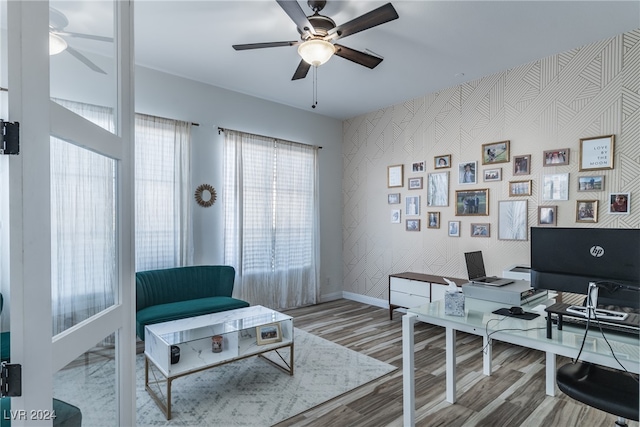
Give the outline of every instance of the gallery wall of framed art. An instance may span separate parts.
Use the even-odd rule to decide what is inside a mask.
[[[564,65],[562,79],[557,78],[560,71],[550,66],[560,60],[560,54],[434,93],[426,95],[345,121],[343,142],[345,195],[344,234],[345,268],[345,291],[372,296],[384,294],[386,274],[408,271],[452,277],[465,277],[466,273],[461,253],[478,249],[484,252],[487,273],[498,276],[506,266],[530,261],[530,227],[640,228],[640,182],[637,178],[637,134],[632,133],[634,112],[640,104],[640,93],[633,99],[623,97],[623,81],[636,78],[633,70],[622,67],[617,76],[578,100],[570,81],[582,78],[577,70]],[[602,60],[610,66],[621,64],[635,42],[640,50],[640,29],[581,50],[563,58],[585,64]],[[539,80],[539,69],[546,69],[557,84],[549,85]],[[576,108],[567,116],[557,109],[557,105],[572,105]],[[390,165],[398,178],[389,188],[387,169]],[[605,91],[611,104],[592,104]],[[372,275],[380,269],[370,263],[376,258],[384,267],[379,276]],[[523,96],[523,86],[529,87],[528,98]]]

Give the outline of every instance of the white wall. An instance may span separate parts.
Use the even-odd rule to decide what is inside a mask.
[[[321,146],[320,155],[320,178],[321,288],[320,295],[323,300],[340,297],[342,289],[342,199],[341,194],[342,172],[342,122],[328,117],[263,100],[145,68],[138,68],[136,76],[136,112],[198,123],[198,127],[192,127],[192,190],[202,183],[212,184],[219,196],[216,202],[211,208],[201,208],[192,198],[194,226],[194,260],[196,264],[223,264],[223,201],[221,197],[223,181],[222,162],[223,134],[218,134],[217,127],[227,128]]]

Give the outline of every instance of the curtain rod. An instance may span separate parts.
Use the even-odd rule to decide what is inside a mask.
[[[163,120],[182,121],[182,120],[175,119],[163,117],[155,115],[146,114],[142,113],[135,113],[137,114],[141,114],[149,117],[163,119]],[[186,122],[188,123],[192,126],[200,126],[199,123],[191,122]]]
[[[295,141],[286,140],[281,138],[276,138],[269,136],[262,135],[245,132],[235,130],[231,129],[226,129],[222,127],[218,127],[217,129],[219,134],[226,131],[227,130],[242,133],[256,136],[264,138],[269,138],[295,144],[296,144],[315,147],[319,149],[321,149],[324,147],[320,146],[316,146],[309,144],[302,143]]]

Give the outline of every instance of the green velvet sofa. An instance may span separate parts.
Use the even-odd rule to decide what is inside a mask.
[[[145,325],[229,310],[250,306],[248,302],[232,297],[235,277],[235,270],[232,266],[210,265],[205,265],[136,272],[136,331],[139,338],[144,341]]]

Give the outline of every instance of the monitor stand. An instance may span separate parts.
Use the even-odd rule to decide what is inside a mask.
[[[570,306],[566,308],[566,312],[576,315],[586,317],[590,319],[605,320],[613,320],[624,321],[628,317],[627,313],[597,308],[598,288],[595,282],[590,282],[589,285],[586,306]]]

